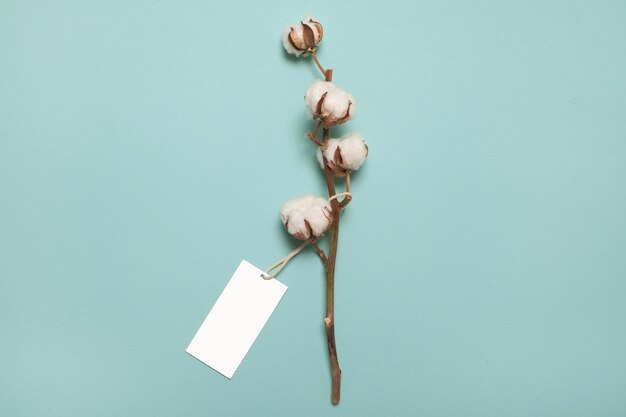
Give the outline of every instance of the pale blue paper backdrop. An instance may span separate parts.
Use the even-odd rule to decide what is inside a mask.
[[[267,1],[0,1],[0,416],[223,416],[625,416],[626,409],[626,3],[622,1],[333,2]],[[284,25],[311,13],[323,22],[327,31],[318,57],[335,71],[335,82],[356,96],[359,116],[340,131],[360,130],[368,140],[371,156],[353,180],[354,199],[344,216],[337,271],[337,342],[343,373],[342,403],[334,410],[329,401],[329,376],[323,326],[324,290],[321,264],[312,251],[297,257],[280,276],[290,289],[231,382],[184,353],[185,348],[242,257],[264,268],[290,251],[295,244],[282,229],[277,213],[284,200],[309,192],[326,193],[312,145],[301,135],[313,125],[305,118],[302,93],[318,74],[312,63],[286,58],[279,40]]]

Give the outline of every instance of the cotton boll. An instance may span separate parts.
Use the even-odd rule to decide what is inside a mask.
[[[341,154],[344,166],[350,170],[358,170],[363,164],[368,153],[368,148],[361,134],[357,133],[350,133],[343,136],[340,140],[339,146],[341,150]]]
[[[289,25],[284,32],[282,37],[283,45],[287,52],[295,55],[298,57],[304,54],[305,55],[316,50],[317,45],[321,42],[323,35],[323,28],[321,24],[311,18],[308,18],[297,24]]]
[[[325,128],[343,123],[353,118],[355,114],[354,97],[341,89],[337,87],[331,82],[316,80],[309,88],[305,94],[305,104],[311,118],[322,122]]]
[[[311,236],[309,234],[310,232],[306,226],[305,222],[304,212],[300,211],[297,211],[290,213],[285,224],[287,231],[291,234],[301,239],[307,239]]]
[[[311,229],[313,236],[318,237],[322,236],[327,229],[330,224],[330,210],[325,210],[325,207],[319,206],[315,206],[308,208],[304,214],[306,220]],[[328,201],[324,200],[324,204],[326,205]]]
[[[307,110],[310,116],[315,119],[318,109],[318,105],[324,96],[330,89],[334,88],[334,83],[321,80],[315,80],[307,90],[304,97]]]
[[[341,124],[354,117],[355,113],[354,104],[354,98],[346,92],[336,87],[329,90],[323,101],[321,112],[322,113],[321,117],[327,127],[333,125]]]
[[[360,168],[364,162],[368,152],[368,148],[361,134],[357,133],[348,133],[337,139],[329,139],[324,150],[323,154],[328,162],[328,165],[334,175],[342,177],[347,175],[351,172]],[[322,168],[324,168],[321,148],[318,148],[318,153],[317,157]]]
[[[323,27],[320,22],[316,21],[312,17],[308,17],[303,20],[303,25],[308,26],[312,31],[313,36],[314,46],[317,46],[321,41],[323,37]]]
[[[298,49],[298,46],[290,40],[290,36],[292,32],[296,32],[296,36],[293,38],[302,38],[302,25],[296,25],[294,26],[287,26],[284,31],[282,38],[283,45],[286,51],[289,53],[299,57],[306,52],[306,46],[304,45],[304,49]]]
[[[283,207],[280,214],[282,222],[289,233],[299,239],[304,240],[321,237],[331,224],[331,206],[325,198],[308,195],[300,198],[288,201]]]

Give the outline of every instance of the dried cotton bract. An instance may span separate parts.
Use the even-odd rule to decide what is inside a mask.
[[[335,125],[341,124],[351,119],[355,116],[355,108],[353,96],[341,89],[337,87],[331,82],[316,80],[307,90],[304,97],[306,106],[309,114],[312,118],[321,122],[325,128]]]
[[[295,55],[298,57],[309,52],[315,51],[317,46],[321,41],[323,36],[323,28],[320,23],[310,18],[298,24],[288,26],[283,33],[283,45],[287,52]]]
[[[368,147],[360,133],[348,133],[337,139],[329,139],[325,148],[322,154],[322,149],[318,147],[317,158],[321,167],[324,168],[323,155],[326,159],[329,167],[335,176],[343,177],[347,175],[351,172],[359,169],[363,164],[368,153]]]
[[[332,220],[331,214],[332,210],[328,201],[323,198],[310,195],[288,201],[282,208],[280,213],[281,219],[286,229],[290,234],[298,239],[304,240],[321,237],[331,224]]]

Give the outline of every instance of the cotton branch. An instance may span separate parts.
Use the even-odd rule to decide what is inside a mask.
[[[362,136],[358,133],[349,133],[339,138],[330,138],[330,128],[353,119],[356,113],[355,101],[352,95],[334,85],[332,81],[333,70],[324,68],[319,61],[315,52],[323,37],[323,26],[313,19],[306,19],[298,24],[288,26],[283,35],[283,44],[287,52],[298,57],[311,56],[315,64],[324,76],[324,80],[315,80],[305,93],[305,103],[309,116],[318,122],[314,130],[304,135],[317,146],[317,157],[325,177],[328,193],[328,199],[310,196],[304,201],[288,202],[280,213],[286,229],[297,239],[310,239],[324,266],[326,278],[326,312],[324,323],[326,331],[332,379],[331,394],[331,403],[336,404],[340,402],[341,370],[339,366],[335,339],[334,314],[334,285],[341,211],[353,200],[350,191],[350,174],[361,167],[368,153],[368,148]],[[326,230],[330,230],[328,256],[316,243]],[[335,181],[337,177],[346,179],[346,191],[338,194],[336,190]],[[316,136],[322,127],[322,136],[321,140]],[[338,200],[342,194],[344,199]]]

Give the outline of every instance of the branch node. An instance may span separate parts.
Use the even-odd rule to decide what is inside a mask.
[[[315,136],[312,132],[308,132],[310,133],[306,133],[305,136],[318,146],[321,146],[322,144]]]
[[[327,258],[325,252],[314,242],[312,242],[313,245],[322,262],[324,266],[325,268],[327,263]]]

